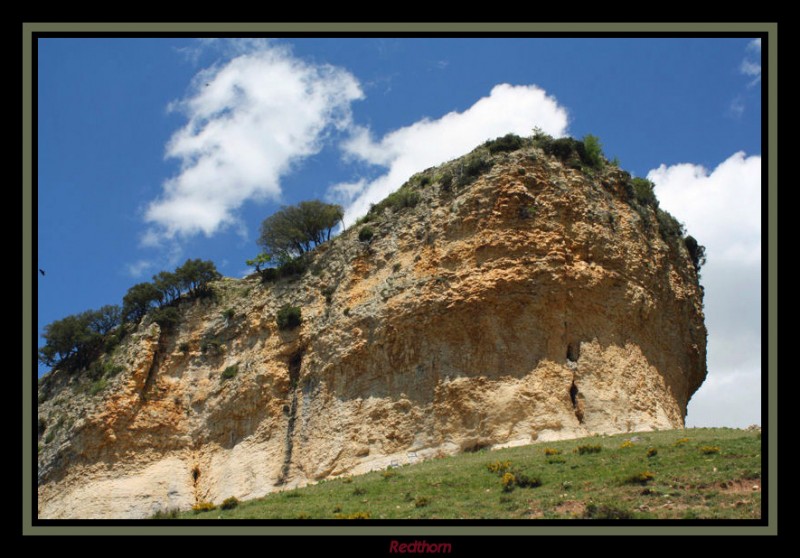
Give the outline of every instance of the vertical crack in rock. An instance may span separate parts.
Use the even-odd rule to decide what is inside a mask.
[[[145,382],[142,388],[141,396],[142,400],[147,401],[148,399],[148,393],[151,389],[154,382],[163,357],[165,346],[164,348],[165,335],[163,331],[159,333],[159,338],[152,361],[150,368],[149,368]]]
[[[193,491],[195,502],[195,504],[199,504],[200,500],[198,492],[198,482],[200,474],[199,466],[195,465],[192,470],[191,473],[193,481]]]
[[[569,392],[570,397],[576,418],[578,419],[579,424],[583,424],[584,418],[584,407],[582,397],[579,400],[579,390],[575,382],[575,377],[573,374],[573,380]]]
[[[293,442],[297,413],[298,391],[298,386],[303,354],[302,348],[290,358],[288,366],[290,382],[290,388],[292,395],[289,411],[285,448],[284,460],[281,471],[275,485],[278,486],[286,483],[289,475],[293,449]]]

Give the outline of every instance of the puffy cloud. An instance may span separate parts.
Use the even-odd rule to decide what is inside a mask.
[[[663,165],[650,171],[646,176],[656,184],[656,191],[662,207],[673,213],[685,222],[690,233],[706,246],[710,256],[709,261],[749,264],[760,262],[761,252],[761,157],[756,155],[747,157],[743,152],[737,152],[710,172],[702,166],[691,164]]]
[[[708,378],[690,403],[687,426],[744,426],[760,422],[761,348],[761,157],[737,152],[711,171],[694,164],[663,165],[649,172],[647,177],[654,181],[661,206],[683,221],[689,233],[706,246],[708,260],[702,271],[702,283],[705,288],[705,312],[708,331]]]
[[[543,90],[535,86],[515,86],[503,84],[494,87],[489,95],[480,99],[464,112],[451,112],[435,120],[425,119],[391,132],[376,141],[367,128],[357,128],[352,137],[343,147],[347,157],[383,167],[387,170],[377,178],[334,185],[330,190],[331,196],[346,205],[346,223],[367,212],[371,203],[376,203],[395,190],[414,173],[461,155],[487,140],[510,132],[528,136],[536,125],[553,136],[564,135],[568,122],[567,111]]]
[[[289,51],[263,42],[245,43],[232,44],[242,53],[224,64],[212,66],[197,74],[186,98],[177,101],[170,107],[186,114],[188,122],[171,137],[166,149],[166,156],[181,161],[180,173],[163,183],[163,194],[146,208],[145,219],[152,227],[143,235],[143,244],[153,246],[165,239],[182,238],[201,233],[208,236],[236,222],[236,211],[246,200],[276,198],[281,194],[280,180],[302,159],[318,152],[327,132],[333,128],[346,129],[351,123],[350,104],[364,96],[358,82],[348,71],[328,65],[313,65],[293,57]]]

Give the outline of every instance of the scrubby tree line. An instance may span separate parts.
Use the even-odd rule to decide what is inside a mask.
[[[209,282],[220,277],[213,262],[190,258],[173,272],[162,271],[153,276],[153,281],[136,284],[129,289],[124,297],[122,306],[108,305],[96,310],[90,310],[55,321],[45,326],[42,336],[46,342],[39,350],[39,360],[45,365],[73,372],[87,367],[104,352],[110,350],[122,338],[123,330],[119,327],[124,323],[137,323],[149,312],[153,312],[153,319],[164,327],[172,326],[180,319],[174,304],[185,296],[191,298],[207,294]]]
[[[208,287],[209,282],[217,279],[221,276],[217,271],[213,262],[196,259],[190,259],[173,272],[162,271],[153,276],[153,281],[140,283],[131,287],[123,298],[122,316],[125,321],[137,323],[149,311],[155,307],[162,308],[172,305],[185,294],[191,298],[204,294]]]
[[[71,315],[47,325],[43,335],[47,343],[39,350],[39,360],[48,366],[65,368],[71,370],[85,368],[103,351],[111,340],[108,335],[121,323],[121,316],[120,307],[116,305],[108,305],[96,310],[91,310],[75,315]]]

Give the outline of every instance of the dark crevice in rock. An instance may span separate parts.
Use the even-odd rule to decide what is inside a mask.
[[[166,336],[162,330],[159,335],[159,339],[153,358],[151,365],[149,369],[142,389],[141,396],[142,400],[147,401],[148,399],[148,393],[150,392],[162,360],[165,349],[165,344]]]
[[[193,491],[196,505],[200,503],[198,492],[198,482],[200,475],[200,471],[198,466],[196,466],[192,469],[191,473],[193,481]]]
[[[288,412],[288,418],[284,460],[281,471],[275,485],[282,485],[286,483],[289,475],[293,450],[294,434],[297,415],[298,391],[298,385],[303,354],[302,349],[291,357],[288,364],[288,368],[290,383],[290,388],[292,392],[291,401]]]
[[[573,362],[577,362],[580,356],[580,346],[576,343],[569,343],[567,348],[567,352],[566,357],[568,361]]]
[[[573,381],[570,388],[569,393],[574,412],[579,424],[583,424],[584,418],[583,402],[579,397],[579,391],[573,376]]]

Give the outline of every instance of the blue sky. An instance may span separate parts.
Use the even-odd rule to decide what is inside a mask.
[[[703,272],[709,340],[709,379],[690,404],[687,424],[742,426],[760,422],[761,43],[751,38],[679,39],[405,39],[94,39],[50,38],[38,40],[38,266],[48,274],[38,278],[38,328],[67,315],[121,301],[128,287],[189,258],[212,259],[224,275],[240,277],[246,270],[245,260],[259,252],[255,243],[260,222],[282,205],[319,197],[344,204],[350,222],[415,172],[465,153],[485,140],[510,132],[528,136],[536,125],[555,135],[599,135],[608,157],[617,156],[627,171],[654,179],[661,202],[708,248],[709,261]]]

